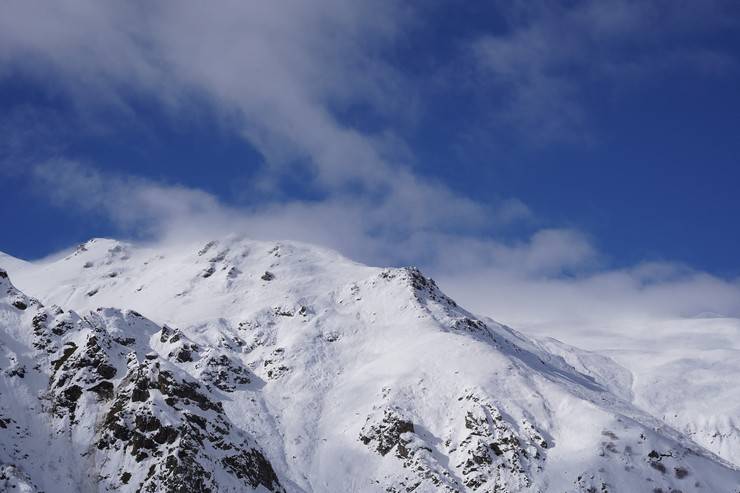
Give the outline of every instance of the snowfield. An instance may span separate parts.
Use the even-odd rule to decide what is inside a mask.
[[[526,331],[537,337],[548,350],[562,356],[571,364],[585,373],[603,371],[610,366],[614,368],[606,378],[625,390],[623,395],[632,400],[633,404],[662,420],[704,447],[737,466],[740,466],[740,354],[740,319],[714,317],[689,319],[620,321],[615,323],[584,327],[542,327]],[[566,341],[590,351],[572,350],[562,343],[546,337],[547,333],[554,334]],[[594,362],[593,357],[608,363],[605,357],[611,360],[611,365]]]
[[[547,337],[530,338],[503,325],[467,312],[416,269],[380,269],[354,263],[329,250],[292,242],[259,242],[230,237],[199,244],[155,247],[95,238],[62,257],[31,263],[0,255],[0,392],[0,486],[1,490],[63,492],[92,491],[481,492],[736,492],[740,489],[737,379],[737,326],[719,319],[706,326],[706,336],[727,340],[723,352],[704,351],[695,320],[650,330],[653,340],[697,337],[698,352],[661,351],[661,345],[633,340],[619,350],[585,351]]]

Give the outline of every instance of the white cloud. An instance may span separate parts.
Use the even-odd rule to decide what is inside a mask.
[[[378,56],[400,33],[410,17],[387,2],[349,3],[333,0],[279,3],[233,2],[216,7],[203,3],[110,3],[82,1],[61,3],[5,2],[0,8],[0,75],[16,73],[54,81],[53,90],[70,97],[85,113],[101,105],[131,112],[126,100],[133,92],[154,99],[184,119],[199,104],[212,109],[265,156],[269,168],[259,185],[275,183],[297,163],[308,168],[311,186],[324,191],[326,198],[320,201],[270,202],[254,208],[229,207],[204,191],[134,177],[110,175],[71,161],[51,160],[32,169],[42,191],[60,205],[104,215],[132,234],[167,241],[239,231],[254,237],[304,240],[334,248],[353,258],[375,264],[419,264],[441,281],[442,287],[475,310],[518,325],[627,317],[690,316],[709,311],[740,316],[738,284],[668,264],[649,264],[609,270],[597,248],[578,230],[544,229],[519,242],[506,242],[481,233],[495,225],[530,218],[528,207],[512,199],[492,208],[464,198],[444,185],[417,177],[398,156],[405,156],[403,145],[390,131],[372,135],[342,123],[336,114],[355,105],[366,105],[381,113],[405,112],[413,103],[404,78]],[[600,42],[619,43],[645,30],[641,2],[581,3],[576,9],[511,12],[513,29],[508,35],[482,38],[476,43],[477,60],[511,90],[511,117],[518,126],[533,129],[548,138],[562,136],[586,121],[578,99],[579,82],[567,77],[561,68],[597,51]],[[592,68],[607,74],[641,71],[645,65],[606,60]],[[685,30],[681,16],[667,24]]]
[[[545,336],[554,336],[572,344],[588,347],[587,339],[596,340],[601,348],[617,347],[628,338],[647,336],[639,333],[648,321],[714,317],[740,317],[740,280],[727,280],[670,264],[663,264],[659,269],[670,274],[666,277],[645,277],[644,269],[653,270],[655,266],[639,266],[623,269],[597,271],[569,278],[532,277],[513,272],[482,267],[479,271],[463,275],[447,274],[439,276],[438,281],[452,297],[463,301],[471,311],[487,315],[525,331]]]
[[[554,333],[574,335],[578,330],[592,331],[619,322],[639,320],[716,315],[740,317],[740,282],[724,280],[674,263],[645,263],[621,269],[609,268],[602,255],[582,233],[572,230],[545,229],[536,232],[526,241],[508,243],[461,232],[447,233],[423,216],[403,214],[404,202],[391,200],[376,204],[369,200],[337,197],[319,202],[289,202],[248,209],[225,206],[214,197],[202,191],[133,177],[105,175],[77,163],[56,161],[36,167],[36,174],[43,192],[50,195],[61,206],[73,206],[111,218],[124,228],[149,234],[150,239],[169,242],[217,237],[229,233],[242,233],[257,239],[288,239],[310,242],[338,250],[351,258],[375,265],[418,265],[435,277],[443,289],[470,309],[518,327],[536,331],[541,326]]]
[[[317,184],[331,188],[357,182],[366,187],[389,186],[387,176],[397,167],[384,160],[380,136],[365,135],[339,123],[332,111],[365,103],[377,111],[390,111],[404,95],[402,77],[374,55],[396,35],[404,20],[402,8],[391,11],[389,1],[348,3],[332,0],[308,3],[297,1],[274,3],[232,1],[215,5],[196,2],[153,4],[137,2],[118,4],[82,1],[48,5],[25,2],[5,2],[0,20],[0,73],[17,73],[55,82],[52,90],[66,93],[87,110],[102,103],[126,109],[126,101],[131,92],[153,97],[176,111],[187,112],[195,100],[215,106],[223,117],[268,158],[268,163],[275,167],[298,158],[309,161]]]
[[[89,112],[102,105],[126,110],[127,97],[132,93],[154,98],[186,118],[193,104],[214,107],[224,121],[265,155],[269,170],[252,187],[275,184],[296,165],[305,166],[311,179],[304,186],[320,188],[326,198],[317,202],[266,202],[252,209],[228,207],[200,191],[123,176],[102,175],[92,167],[54,159],[34,168],[36,177],[60,204],[73,204],[91,213],[102,213],[127,230],[148,236],[167,237],[238,230],[256,237],[281,236],[323,243],[369,262],[412,262],[415,258],[436,256],[444,234],[468,235],[479,230],[530,218],[531,212],[518,200],[504,200],[499,207],[480,204],[459,195],[443,184],[418,177],[400,157],[409,158],[403,143],[387,129],[373,135],[346,125],[335,115],[355,105],[364,105],[379,113],[405,112],[414,106],[403,77],[378,56],[412,19],[405,7],[386,1],[349,4],[334,0],[266,4],[258,2],[233,2],[215,7],[199,3],[161,4],[105,4],[83,1],[46,7],[21,1],[4,5],[13,16],[0,16],[0,60],[5,71],[19,71],[25,76],[58,79],[57,87]]]
[[[475,234],[480,226],[499,223],[504,225],[511,221],[512,207],[518,210],[516,217],[522,217],[524,206],[504,202],[500,214],[494,208],[486,208],[456,196],[440,185],[419,181],[410,174],[401,172],[394,176],[399,186],[386,193],[367,196],[337,193],[321,201],[266,202],[251,208],[224,205],[216,197],[200,190],[126,175],[103,173],[91,166],[68,160],[52,160],[33,166],[38,195],[49,198],[61,207],[71,207],[112,220],[122,230],[133,236],[159,240],[170,240],[193,236],[202,237],[238,232],[257,238],[284,238],[318,243],[337,249],[352,257],[369,262],[413,262],[415,258],[431,256],[444,244],[446,231],[462,235]]]
[[[46,6],[25,2],[9,2],[2,7],[9,15],[0,15],[0,69],[58,82],[52,86],[70,97],[88,113],[100,106],[129,110],[127,100],[133,92],[155,99],[186,119],[192,109],[213,108],[229,128],[242,135],[264,155],[268,170],[250,185],[264,193],[300,165],[305,188],[320,190],[331,204],[346,203],[366,228],[383,228],[401,234],[411,223],[416,230],[453,228],[467,230],[492,222],[514,221],[527,216],[526,206],[515,201],[504,202],[502,212],[459,195],[443,184],[418,177],[401,157],[409,157],[402,142],[387,127],[377,134],[361,131],[341,121],[337,114],[358,104],[372,109],[374,113],[404,112],[413,106],[402,75],[385,63],[379,53],[385,50],[411,18],[406,8],[389,1],[348,3],[335,0],[308,3],[297,1],[274,3],[232,1],[215,6],[197,2],[154,4],[139,3],[113,4],[83,1]],[[122,220],[129,212],[108,203],[108,211]],[[95,181],[89,170],[77,171],[83,181]],[[59,163],[46,165],[44,173],[50,177]],[[265,210],[276,209],[276,204],[263,204]],[[322,204],[300,204],[313,210]],[[76,188],[74,181],[55,178]],[[92,122],[105,124],[100,116]],[[95,183],[105,189],[111,184]]]

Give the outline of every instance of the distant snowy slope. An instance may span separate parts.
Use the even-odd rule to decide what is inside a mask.
[[[740,320],[731,318],[698,318],[670,320],[623,322],[592,324],[586,327],[555,327],[546,325],[527,331],[533,334],[552,335],[592,351],[567,349],[563,344],[545,343],[545,347],[562,356],[576,366],[584,354],[594,357],[608,356],[623,369],[628,369],[632,379],[629,388],[634,397],[634,403],[734,464],[740,467]]]
[[[10,277],[20,288],[42,300],[46,308],[14,289],[6,275],[0,304],[1,402],[13,402],[0,410],[5,427],[0,430],[0,479],[41,489],[57,484],[57,491],[100,490],[173,491],[186,482],[193,491],[250,489],[293,492],[404,491],[544,492],[549,491],[735,491],[740,483],[740,471],[630,402],[631,375],[609,360],[553,341],[535,341],[491,320],[482,320],[460,307],[418,270],[372,268],[353,263],[330,251],[294,242],[265,243],[233,237],[196,245],[145,248],[109,240],[92,240],[64,258],[21,267]],[[63,455],[65,443],[73,453]]]
[[[0,252],[0,268],[12,273],[17,272],[26,271],[27,268],[32,267],[29,263],[23,260],[13,257],[2,252]]]

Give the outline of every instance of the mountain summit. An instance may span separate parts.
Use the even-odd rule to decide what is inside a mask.
[[[195,245],[139,246],[106,239],[91,240],[65,256],[39,263],[8,261],[0,275],[0,486],[3,490],[62,492],[84,491],[489,492],[609,492],[736,492],[740,474],[734,467],[629,402],[600,368],[588,373],[575,368],[540,343],[490,319],[479,318],[459,306],[416,268],[388,269],[365,267],[324,249],[292,242],[266,243],[231,237]]]

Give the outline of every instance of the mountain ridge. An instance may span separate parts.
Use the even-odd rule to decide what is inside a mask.
[[[91,428],[99,438],[106,433],[101,423],[129,423],[114,441],[121,448],[102,455],[105,464],[129,464],[129,469],[111,469],[107,479],[96,480],[90,468],[72,467],[91,489],[153,487],[176,492],[178,483],[165,474],[182,467],[209,472],[219,481],[201,487],[225,492],[245,487],[244,478],[256,489],[296,491],[553,491],[732,491],[740,477],[736,469],[601,384],[598,377],[581,372],[541,344],[489,319],[481,319],[461,308],[416,268],[387,269],[366,267],[346,260],[334,252],[290,242],[256,242],[233,237],[185,247],[140,247],[111,240],[91,240],[63,258],[35,266],[20,275],[23,285],[44,302],[70,308],[44,307],[27,299],[23,311],[13,305],[14,292],[3,295],[2,348],[10,369],[10,356],[29,361],[24,379],[3,371],[3,392],[23,387],[26,377],[37,383],[25,391],[28,403],[53,414],[56,401],[93,416]],[[259,472],[236,477],[220,456],[198,449],[190,462],[173,451],[200,426],[185,418],[206,412],[219,429],[233,430],[208,443],[228,443],[246,469]],[[148,479],[131,471],[131,460],[153,443],[154,454],[141,459],[159,471]],[[116,371],[114,375],[93,358],[82,357],[92,334]],[[82,428],[64,416],[50,418],[46,426],[72,436]],[[170,420],[178,436],[155,427],[150,417]],[[74,318],[71,328],[54,330],[61,315]],[[44,329],[35,328],[33,319],[43,311],[49,320]],[[58,385],[56,365],[70,373],[63,386]],[[23,465],[3,455],[3,467],[21,470]],[[69,391],[76,380],[94,377],[89,386]],[[39,340],[21,338],[18,326],[26,326]],[[53,395],[50,408],[32,391]],[[154,377],[154,365],[172,376]],[[187,405],[163,402],[168,398],[190,401]],[[113,407],[120,408],[116,418],[106,421]]]

